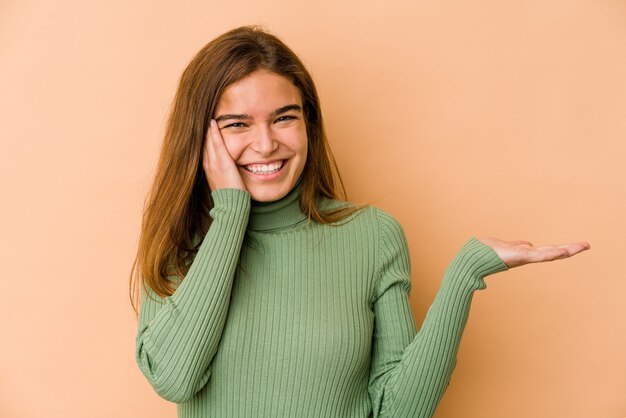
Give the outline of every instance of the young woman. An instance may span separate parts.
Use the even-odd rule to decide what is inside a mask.
[[[259,28],[251,26],[234,29],[211,41],[196,55],[182,75],[167,128],[155,179],[145,210],[138,253],[131,276],[131,294],[142,293],[135,356],[140,369],[159,395],[178,404],[178,415],[185,418],[242,417],[431,417],[449,382],[474,291],[485,288],[484,277],[523,264],[566,258],[590,247],[586,242],[537,248],[525,241],[506,242],[491,238],[469,238],[446,270],[439,290],[418,333],[407,298],[411,284],[406,237],[397,220],[376,207],[359,207],[340,200],[344,194],[325,136],[319,100],[313,80],[297,56],[276,37]]]

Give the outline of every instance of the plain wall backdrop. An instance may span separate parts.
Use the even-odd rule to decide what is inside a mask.
[[[3,297],[0,306],[0,416],[10,418],[175,418],[175,406],[157,397],[134,362],[136,323],[128,298],[128,277],[137,246],[143,202],[155,170],[167,114],[182,70],[203,45],[226,30],[245,24],[262,24],[298,52],[316,80],[331,144],[352,201],[377,205],[397,217],[405,228],[411,251],[413,272],[411,302],[417,324],[421,324],[447,266],[465,240],[472,236],[492,236],[507,240],[524,239],[540,245],[588,240],[593,248],[571,259],[525,266],[486,278],[487,289],[476,293],[452,381],[435,416],[439,418],[620,417],[626,416],[626,285],[624,272],[626,191],[626,2],[619,0],[594,0],[358,1],[157,1],[1,0],[0,5],[0,217]]]

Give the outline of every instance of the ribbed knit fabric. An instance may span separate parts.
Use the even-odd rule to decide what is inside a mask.
[[[374,207],[365,207],[340,226],[322,225],[308,220],[298,207],[299,184],[286,197],[274,203],[253,203],[247,190],[220,189],[213,192],[214,206],[210,213],[213,220],[188,273],[173,295],[163,299],[143,289],[135,357],[140,368],[159,396],[177,403],[179,418],[297,417],[304,418],[431,417],[448,385],[474,291],[485,288],[484,276],[509,269],[493,250],[472,236],[462,247],[445,272],[441,286],[418,333],[407,298],[411,287],[409,259],[405,235],[399,223],[387,213]],[[325,208],[339,202],[324,201]]]

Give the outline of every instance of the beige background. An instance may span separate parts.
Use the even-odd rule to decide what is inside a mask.
[[[1,0],[0,7],[0,149],[2,296],[0,307],[0,417],[36,418],[175,417],[175,407],[154,394],[134,363],[135,322],[127,297],[127,278],[137,244],[142,204],[154,171],[165,120],[180,74],[196,51],[216,35],[241,24],[262,23],[286,41],[305,61],[318,84],[331,143],[352,200],[377,205],[394,214],[404,225],[410,244],[414,274],[411,301],[417,323],[421,323],[449,261],[471,235],[530,240],[537,245],[588,240],[593,249],[569,260],[522,267],[487,278],[488,289],[476,294],[452,382],[436,414],[436,418],[622,417],[626,415],[626,322],[624,266],[626,149],[626,4],[623,0],[437,1],[328,1],[299,3],[291,1],[157,1]]]

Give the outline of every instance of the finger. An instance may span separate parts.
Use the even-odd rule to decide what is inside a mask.
[[[225,147],[223,143],[223,139],[221,137],[218,126],[216,121],[212,119],[210,123],[209,132],[209,137],[207,143],[210,164],[218,170],[223,170],[224,158],[224,154],[223,154]]]
[[[203,167],[208,181],[212,190],[214,187],[213,180],[214,174],[216,170],[220,171],[219,163],[219,159],[216,154],[214,143],[215,130],[212,121],[211,121],[206,135],[204,148],[203,153]]]
[[[213,148],[218,155],[226,157],[231,157],[226,147],[223,139],[220,132],[216,121],[213,118],[211,121],[211,133]]]
[[[209,125],[205,142],[204,154],[205,158],[204,167],[205,173],[211,190],[217,189],[219,183],[215,182],[219,180],[219,173],[223,171],[221,164],[221,160],[215,148],[216,124],[212,119]]]
[[[529,252],[528,257],[530,258],[529,262],[539,262],[550,261],[567,258],[585,250],[588,249],[588,243],[582,243],[566,244],[541,247],[537,248]]]
[[[590,245],[586,242],[577,242],[579,243],[574,243],[565,245],[564,248],[566,248],[569,252],[570,256],[586,250],[590,249]]]
[[[209,155],[210,158],[215,158],[215,134],[214,121],[215,120],[211,119],[208,132],[207,145],[207,151]]]
[[[212,144],[212,132],[211,134],[212,127],[211,122],[210,122],[206,135],[205,139],[203,152],[203,156],[205,163],[208,166],[211,156],[215,153],[211,152]]]
[[[207,133],[206,146],[206,152],[208,157],[207,161],[209,162],[210,166],[215,167],[219,162],[219,154],[216,148],[216,138],[218,134],[215,121],[211,119]]]
[[[537,249],[530,251],[527,255],[527,261],[530,263],[534,263],[550,261],[566,258],[570,256],[570,254],[567,248],[547,247],[542,248],[544,249]]]
[[[572,255],[581,251],[589,249],[590,245],[586,242],[579,242],[575,243],[563,244],[556,245],[537,247],[536,250],[541,250],[557,248],[563,248],[568,250]]]

